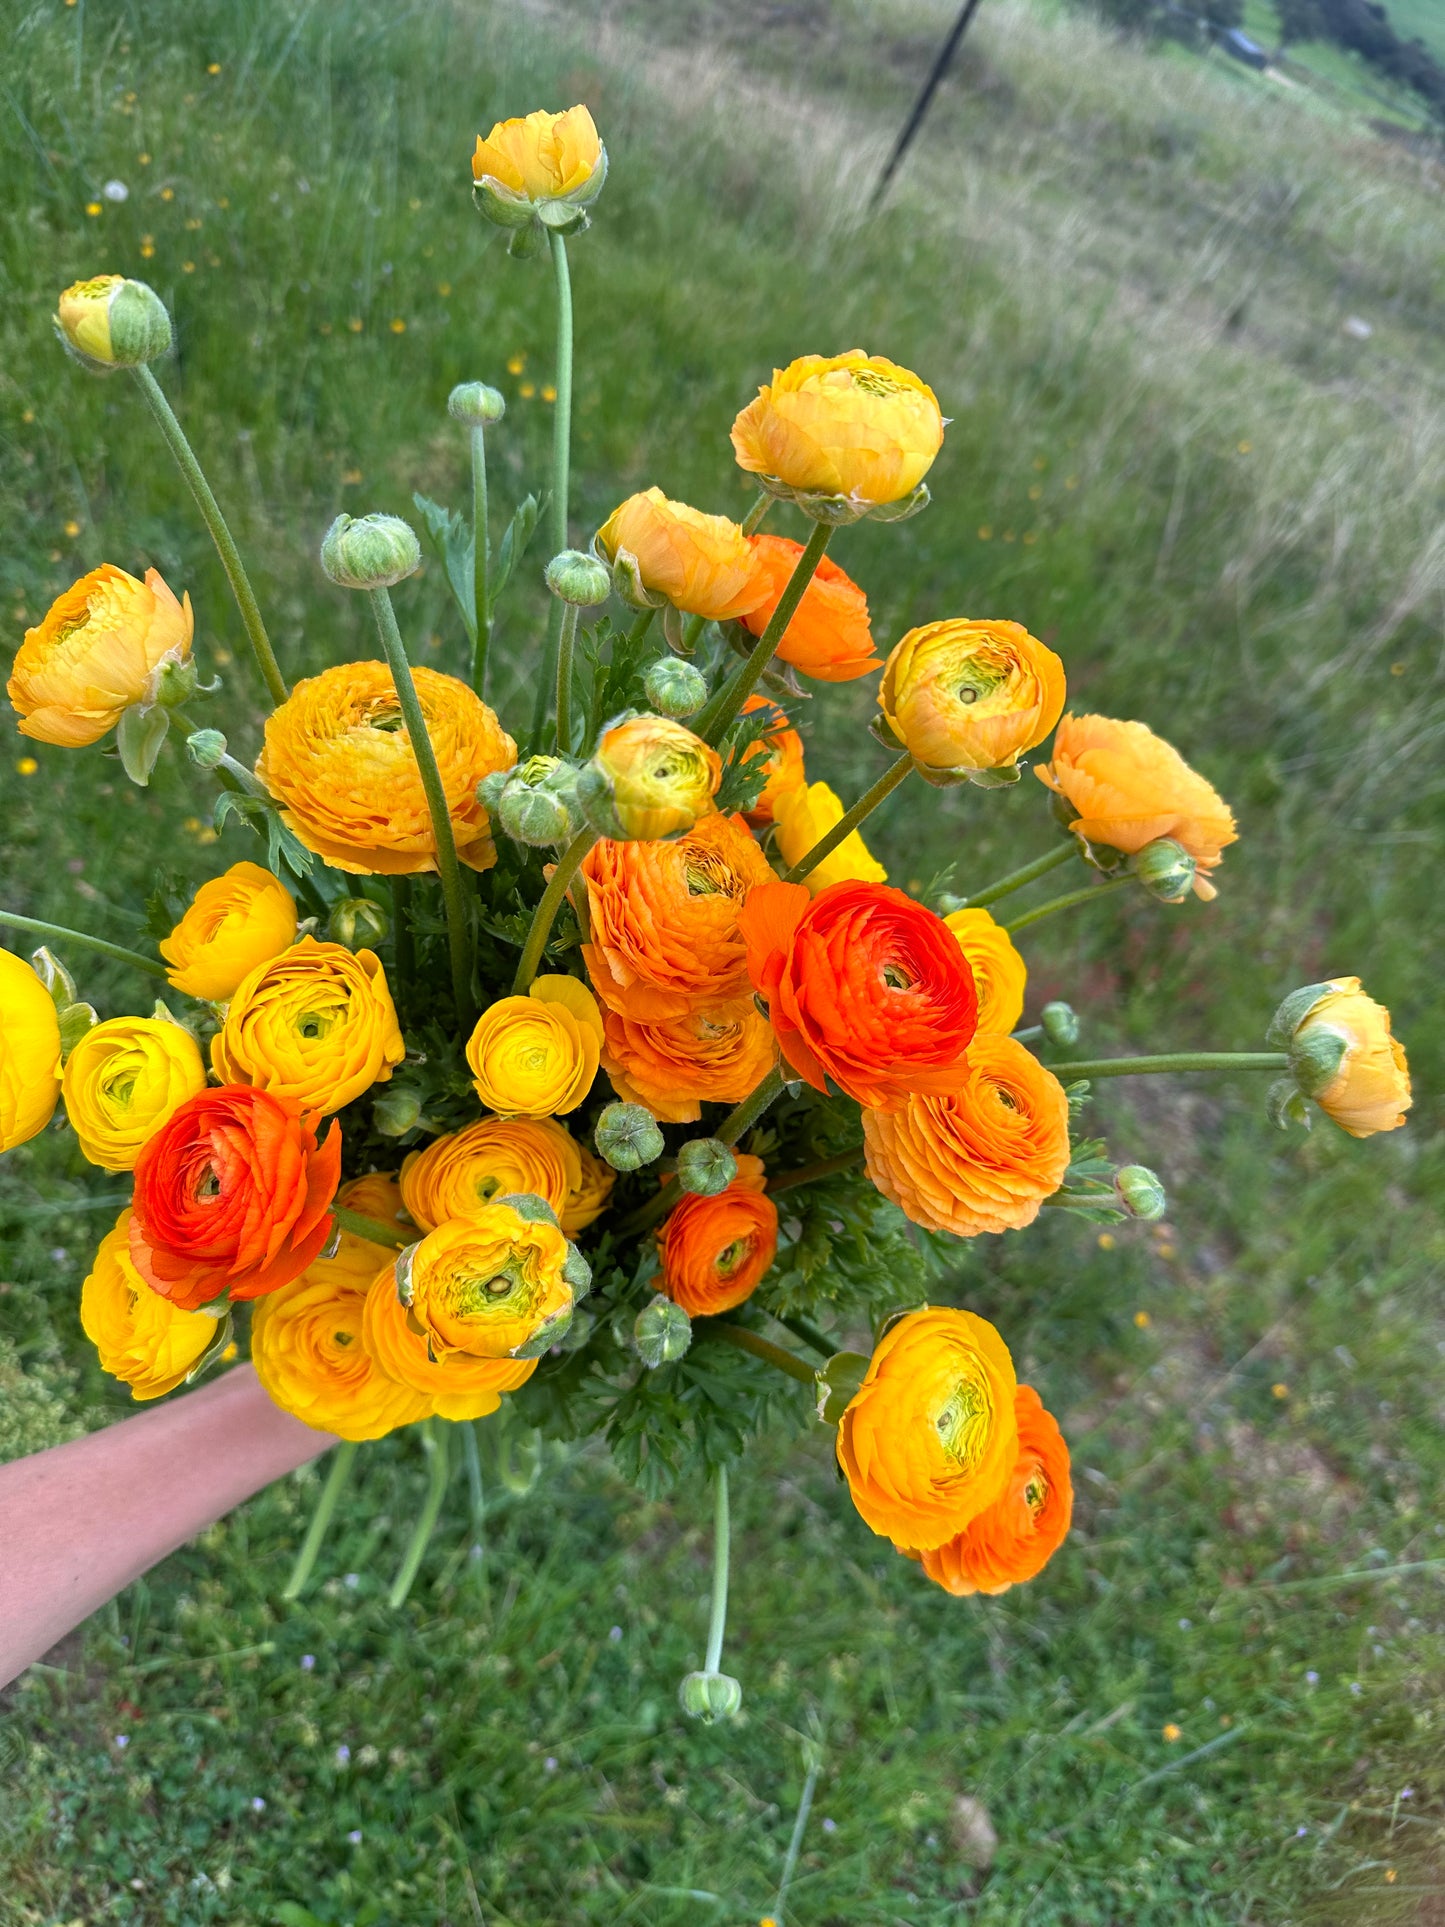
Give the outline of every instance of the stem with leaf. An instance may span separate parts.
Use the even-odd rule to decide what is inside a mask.
[[[827,548],[834,529],[828,524],[817,522],[761,636],[741,666],[703,710],[693,726],[695,734],[715,746],[744,705],[772,659],[792,617]]]
[[[388,1595],[388,1605],[394,1611],[404,1603],[415,1579],[437,1521],[445,1493],[449,1469],[447,1441],[443,1421],[433,1417],[423,1421],[421,1441],[428,1458],[428,1482],[426,1496],[403,1561]]]
[[[572,840],[558,858],[551,877],[534,913],[514,979],[512,995],[525,994],[537,972],[553,923],[576,871],[597,839],[597,832],[585,827]]]
[[[120,962],[126,963],[151,975],[164,978],[168,975],[165,964],[125,948],[72,929],[0,909],[0,927],[11,927],[75,943]]]
[[[337,1504],[349,1478],[358,1450],[356,1441],[342,1441],[335,1450],[325,1483],[282,1595],[283,1600],[293,1601],[300,1597],[308,1582]]]
[[[785,875],[783,881],[790,883],[800,883],[841,844],[875,808],[905,780],[913,766],[912,756],[906,749],[870,788],[840,819]]]

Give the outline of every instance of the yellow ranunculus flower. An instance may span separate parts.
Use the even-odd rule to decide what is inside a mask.
[[[307,938],[257,967],[240,983],[227,1011],[225,1024],[211,1043],[212,1067],[223,1084],[248,1084],[294,1100],[307,1111],[325,1115],[339,1110],[377,1082],[387,1081],[405,1056],[405,1045],[380,959],[368,949],[352,953],[341,945]]]
[[[470,1215],[499,1196],[529,1194],[543,1198],[561,1219],[570,1197],[582,1187],[583,1175],[579,1145],[553,1117],[493,1117],[485,1118],[408,1155],[401,1170],[401,1194],[410,1217],[426,1232],[449,1220]]]
[[[835,357],[804,356],[778,371],[734,421],[731,436],[738,463],[745,470],[802,496],[844,497],[861,512],[907,499],[924,479],[942,444],[944,423],[934,392],[915,374],[885,359],[856,350]]]
[[[179,603],[157,570],[148,570],[144,583],[108,563],[82,577],[53,603],[39,625],[26,631],[7,684],[7,693],[20,718],[20,733],[55,745],[77,747],[95,743],[117,724],[127,707],[154,699],[161,669],[168,663],[183,664],[190,656],[194,622],[188,593]]]
[[[547,1218],[524,1216],[515,1203],[501,1199],[435,1229],[401,1255],[396,1264],[397,1292],[410,1315],[410,1324],[426,1338],[431,1356],[440,1361],[457,1352],[485,1360],[537,1356],[562,1337],[570,1321],[576,1295],[570,1277],[571,1247],[557,1224]]]
[[[174,988],[201,1000],[223,1002],[231,998],[244,978],[255,968],[286,950],[296,940],[297,916],[294,899],[274,873],[252,862],[241,862],[200,886],[187,911],[158,948],[169,966],[168,979]]]
[[[367,1294],[363,1317],[363,1340],[371,1357],[397,1384],[423,1396],[436,1416],[457,1422],[488,1416],[499,1408],[502,1395],[524,1384],[536,1370],[538,1359],[481,1358],[456,1350],[439,1359],[430,1355],[426,1334],[412,1327],[409,1313],[398,1299],[394,1266],[379,1273]]]
[[[606,154],[587,106],[580,104],[557,114],[543,110],[496,123],[485,138],[478,137],[472,161],[473,180],[504,190],[505,194],[536,206],[563,200],[579,207],[595,197],[606,174]]]
[[[206,1069],[199,1045],[191,1032],[167,1018],[124,1017],[107,1020],[92,1027],[78,1040],[65,1063],[62,1086],[67,1115],[86,1159],[107,1171],[132,1170],[146,1141],[165,1124],[180,1105],[206,1087]]]
[[[944,921],[955,936],[972,971],[978,998],[977,1032],[1007,1035],[1015,1029],[1022,1014],[1027,977],[1026,965],[1008,933],[986,908],[963,908],[945,917]]]
[[[170,317],[162,301],[148,285],[113,273],[72,284],[59,297],[54,322],[64,342],[97,372],[143,365],[168,350],[172,336]]]
[[[505,1117],[543,1118],[572,1111],[586,1098],[598,1068],[604,1029],[600,1009],[590,990],[575,977],[548,974],[534,980],[527,995],[505,997],[482,1012],[465,1051],[482,1104]]]
[[[890,726],[924,770],[979,771],[1015,766],[1019,755],[1039,743],[1057,723],[1067,694],[1063,666],[1059,656],[1015,622],[953,619],[931,623],[908,632],[891,652],[884,667],[876,700]]]
[[[615,1170],[583,1144],[578,1144],[582,1179],[569,1195],[560,1213],[561,1229],[571,1239],[595,1221],[607,1208],[617,1175]]]
[[[595,548],[614,568],[622,556],[631,600],[640,600],[635,591],[669,602],[681,611],[719,621],[745,615],[765,599],[769,584],[758,575],[753,549],[739,525],[724,516],[706,514],[683,503],[671,501],[656,486],[627,498],[614,510],[595,537]]]
[[[149,1286],[135,1269],[130,1254],[129,1231],[130,1210],[126,1207],[101,1242],[82,1289],[80,1316],[84,1333],[96,1347],[102,1369],[132,1386],[132,1398],[142,1402],[165,1395],[189,1377],[220,1334],[217,1320],[207,1314],[179,1309]]]
[[[777,794],[773,805],[776,840],[779,851],[789,868],[798,862],[826,833],[838,824],[845,812],[841,800],[828,784],[818,781]],[[840,880],[887,883],[887,870],[870,853],[859,831],[854,830],[802,880],[813,896]]]
[[[1348,1134],[1360,1139],[1402,1126],[1413,1101],[1406,1053],[1391,1032],[1389,1012],[1365,993],[1358,978],[1346,976],[1317,987],[1321,994],[1296,1025],[1290,1045],[1291,1066],[1305,1093]]]
[[[294,1282],[257,1300],[252,1322],[251,1355],[259,1380],[273,1401],[306,1424],[355,1442],[379,1438],[395,1428],[429,1415],[434,1405],[425,1395],[395,1380],[367,1349],[363,1329],[365,1301],[374,1278],[388,1272],[396,1253],[342,1229],[335,1257],[318,1259]],[[402,1202],[394,1180],[371,1173],[342,1186],[336,1204],[382,1221],[394,1219]]]
[[[12,952],[0,948],[0,1153],[6,1152],[36,1136],[47,1125],[54,1112],[61,1090],[61,1046],[57,1008],[50,994],[30,965]]]
[[[579,775],[577,794],[590,824],[603,836],[620,841],[651,841],[683,834],[701,817],[714,811],[713,799],[721,780],[721,761],[714,750],[680,723],[653,714],[625,714],[603,731],[592,760]]]

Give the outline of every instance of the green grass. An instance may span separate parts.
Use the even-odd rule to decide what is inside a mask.
[[[725,1923],[768,1912],[803,1782],[802,1738],[821,1744],[824,1771],[787,1917],[795,1924],[1433,1921],[1441,1912],[1442,1557],[1439,915],[1442,557],[1442,206],[1415,163],[1193,64],[1003,0],[987,9],[882,219],[858,208],[951,7],[942,0],[850,0],[830,10],[588,3],[530,29],[509,12],[154,4],[5,10],[0,118],[0,603],[12,638],[85,566],[153,562],[196,599],[201,660],[227,680],[215,713],[246,755],[261,715],[219,569],[127,379],[93,382],[66,363],[48,332],[55,290],[98,267],[144,272],[175,307],[180,352],[163,371],[254,565],[288,674],[374,649],[358,605],[321,578],[314,547],[337,508],[408,510],[411,489],[460,500],[463,454],[442,407],[454,380],[483,376],[508,392],[499,495],[545,481],[550,325],[546,271],[510,261],[467,204],[469,137],[499,113],[586,96],[614,159],[596,228],[573,248],[579,324],[576,532],[642,484],[735,513],[750,499],[725,444],[731,415],[775,361],[860,340],[924,371],[954,418],[926,516],[838,538],[838,557],[869,588],[881,637],[942,612],[1014,614],[1064,652],[1077,703],[1149,720],[1219,782],[1242,821],[1216,906],[1167,911],[1120,898],[1030,934],[1031,1007],[1062,993],[1086,1012],[1086,1047],[1253,1046],[1281,994],[1328,971],[1356,970],[1392,1008],[1417,1072],[1412,1129],[1370,1144],[1272,1134],[1255,1089],[1175,1082],[1103,1089],[1095,1109],[1117,1152],[1157,1164],[1172,1189],[1169,1225],[1097,1235],[1057,1224],[964,1251],[959,1297],[998,1322],[1075,1450],[1078,1531],[1040,1582],[993,1602],[950,1602],[863,1531],[805,1414],[736,1476],[739,1540],[727,1663],[745,1684],[745,1722],[706,1732],[681,1722],[672,1692],[701,1651],[708,1572],[705,1491],[644,1503],[592,1452],[550,1455],[530,1492],[509,1491],[489,1445],[490,1545],[474,1569],[460,1481],[407,1608],[383,1605],[423,1477],[410,1437],[369,1448],[311,1598],[278,1600],[318,1479],[287,1480],[134,1588],[0,1702],[0,1922]],[[168,755],[147,794],[104,763],[10,737],[0,770],[5,900],[26,912],[132,939],[158,862],[196,878],[249,852],[238,829],[203,844],[201,779]],[[13,1454],[125,1411],[78,1336],[75,1297],[111,1191],[55,1131],[0,1170],[0,1450]],[[1013,793],[899,791],[875,839],[899,880],[978,882],[1047,846],[1044,797],[1030,777]],[[880,765],[857,686],[805,706],[810,762],[851,796]],[[433,569],[397,596],[422,660],[460,670],[464,643]],[[522,712],[545,615],[539,592],[505,616],[506,710]],[[959,1800],[983,1801],[1001,1842],[991,1870],[970,1866]],[[140,1006],[134,982],[87,965],[82,988],[105,1013]]]

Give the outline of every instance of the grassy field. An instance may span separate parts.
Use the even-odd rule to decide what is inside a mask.
[[[508,1442],[487,1441],[488,1546],[472,1561],[460,1481],[407,1608],[384,1606],[423,1473],[409,1436],[370,1447],[310,1598],[278,1600],[318,1475],[285,1481],[138,1585],[0,1700],[0,1923],[481,1924],[752,1922],[769,1915],[810,1761],[821,1774],[785,1916],[792,1927],[1445,1921],[1445,1575],[1438,872],[1442,820],[1445,201],[1438,167],[1336,129],[1216,67],[1117,44],[1084,19],[991,2],[882,216],[865,217],[866,191],[951,12],[951,0],[618,0],[492,8],[9,2],[0,37],[0,606],[9,643],[81,569],[152,562],[191,594],[236,753],[254,750],[261,710],[223,578],[133,390],[71,368],[49,336],[56,289],[105,267],[144,273],[174,307],[179,355],[163,372],[253,561],[289,674],[372,649],[358,606],[320,578],[315,543],[337,509],[408,511],[412,489],[460,500],[463,454],[443,410],[452,382],[482,376],[508,393],[499,494],[546,481],[549,283],[480,226],[464,188],[471,135],[498,115],[585,97],[614,162],[595,229],[573,248],[580,342],[575,511],[579,535],[637,485],[736,513],[750,500],[725,443],[731,415],[775,362],[860,341],[924,371],[953,420],[926,516],[841,537],[838,556],[869,589],[880,637],[945,612],[1014,615],[1064,652],[1077,705],[1148,720],[1216,780],[1241,819],[1217,905],[1168,911],[1121,897],[1030,933],[1031,1007],[1065,994],[1084,1011],[1089,1048],[1256,1044],[1279,996],[1324,974],[1357,971],[1393,1011],[1417,1075],[1412,1129],[1369,1144],[1272,1133],[1257,1089],[1144,1080],[1100,1091],[1096,1127],[1170,1183],[1168,1223],[1105,1234],[1060,1224],[966,1249],[960,1296],[999,1324],[1071,1439],[1079,1494],[1074,1537],[1037,1585],[988,1603],[948,1601],[855,1520],[806,1415],[742,1471],[729,1662],[746,1689],[745,1719],[709,1732],[682,1723],[672,1692],[701,1649],[708,1570],[704,1491],[644,1502],[594,1453],[550,1453],[525,1491]],[[149,793],[93,757],[31,747],[11,731],[0,760],[4,903],[129,940],[159,864],[196,879],[248,853],[237,828],[212,847],[201,780],[168,753]],[[127,1409],[87,1357],[74,1312],[87,1257],[114,1192],[53,1132],[0,1166],[0,1452],[27,1451]],[[873,839],[900,882],[976,884],[1048,847],[1044,798],[1031,778],[1010,793],[900,791]],[[808,706],[809,761],[851,795],[880,763],[857,685]],[[422,660],[460,671],[463,642],[434,568],[398,597]],[[523,704],[545,614],[539,594],[506,617],[504,711]],[[83,990],[106,1014],[139,1006],[131,980],[86,964]]]

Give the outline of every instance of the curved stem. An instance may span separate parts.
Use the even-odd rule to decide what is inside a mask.
[[[750,535],[758,529],[767,515],[775,499],[767,490],[761,490],[740,526],[744,535]]]
[[[842,843],[875,808],[904,781],[913,766],[912,756],[906,749],[873,785],[840,819],[785,875],[783,881],[791,883],[801,882]]]
[[[808,1768],[794,1825],[787,1850],[774,1904],[773,1912],[779,1924],[784,1921],[787,1896],[796,1868],[807,1826],[822,1765],[822,1757],[816,1757]]]
[[[1057,912],[1097,900],[1136,881],[1131,875],[1088,885],[1079,890],[1061,895],[1029,910],[1001,927],[1011,935]]]
[[[807,1321],[794,1315],[774,1312],[770,1315],[826,1360],[834,1356],[839,1349],[838,1344],[819,1331]]]
[[[565,758],[571,755],[572,729],[572,687],[575,640],[580,617],[579,606],[568,603],[563,608],[558,649],[556,699],[556,743],[558,755]]]
[[[399,1249],[415,1241],[412,1234],[398,1225],[389,1225],[379,1220],[333,1205],[331,1215],[336,1227],[374,1244]]]
[[[472,1543],[469,1556],[474,1563],[483,1559],[485,1539],[485,1496],[475,1421],[461,1421],[460,1428],[468,1486],[472,1529]]]
[[[1053,1066],[1054,1074],[1063,1082],[1141,1073],[1244,1070],[1279,1070],[1288,1067],[1289,1055],[1283,1052],[1180,1052],[1176,1053],[1096,1060],[1086,1060]]]
[[[749,1328],[721,1319],[698,1321],[703,1330],[733,1346],[763,1360],[794,1379],[811,1387],[816,1383],[817,1374],[813,1368],[784,1348],[773,1344]]]
[[[513,982],[512,995],[525,994],[537,972],[554,920],[575,874],[597,838],[597,832],[585,827],[573,839],[559,857],[532,920]]]
[[[485,698],[485,685],[491,629],[488,487],[484,426],[478,422],[470,429],[470,445],[473,499],[474,573],[474,635],[472,674],[472,685],[479,697]]]
[[[469,1027],[473,1014],[470,991],[471,957],[466,908],[447,798],[388,590],[383,587],[369,591],[380,638],[392,675],[407,734],[416,758],[432,824],[448,931],[452,986],[458,1024]]]
[[[1015,871],[1007,874],[993,884],[965,899],[959,908],[976,908],[985,906],[1041,877],[1077,854],[1077,845],[1066,843],[1058,846],[1052,851]]]
[[[349,1478],[359,1445],[353,1441],[342,1441],[335,1450],[326,1480],[282,1595],[283,1600],[293,1601],[300,1597],[310,1577],[340,1496]]]
[[[0,909],[0,926],[8,926],[70,941],[91,949],[114,960],[126,963],[157,977],[164,978],[169,974],[164,964],[122,947],[69,928]]]
[[[694,725],[694,732],[714,747],[741,709],[771,661],[793,615],[830,541],[833,526],[820,522],[815,525],[763,633],[743,664],[706,706]]]
[[[568,546],[568,513],[573,352],[573,315],[569,269],[564,236],[549,230],[548,239],[554,273],[557,317],[553,458],[548,520],[552,556],[563,552]],[[561,631],[561,605],[555,602],[549,616],[548,636],[542,659],[532,721],[533,739],[541,736],[556,676],[556,663]]]
[[[860,1145],[854,1149],[841,1153],[805,1166],[786,1171],[768,1180],[765,1188],[768,1195],[773,1196],[793,1188],[848,1170],[864,1159],[866,1146]]]
[[[775,1066],[727,1117],[714,1135],[723,1144],[733,1146],[781,1093],[785,1081],[780,1067]]]
[[[705,1667],[708,1674],[720,1671],[728,1601],[730,1554],[730,1516],[727,1472],[725,1466],[719,1466],[716,1475],[714,1542],[714,1568],[710,1618]]]
[[[445,1493],[449,1468],[446,1438],[443,1422],[434,1417],[423,1421],[422,1444],[429,1457],[428,1485],[425,1500],[402,1563],[388,1595],[388,1605],[393,1610],[398,1609],[406,1599],[417,1574],[439,1514]]]
[[[288,692],[238,549],[197,458],[162,389],[148,366],[142,364],[133,370],[169,446],[189,486],[217,550],[235,598],[256,662],[275,704],[286,701]]]

